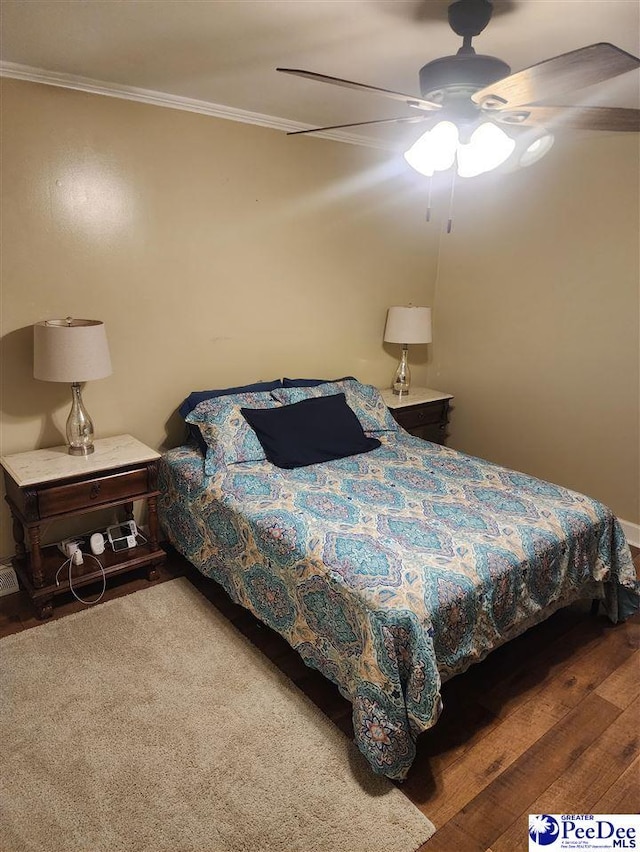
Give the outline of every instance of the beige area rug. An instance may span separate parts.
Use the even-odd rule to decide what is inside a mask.
[[[355,746],[185,579],[179,578],[0,640],[0,718],[1,744],[0,849],[9,852],[261,852],[412,852],[434,833],[434,826],[388,781],[372,774]]]

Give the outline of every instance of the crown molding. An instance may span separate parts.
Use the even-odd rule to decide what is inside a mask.
[[[167,93],[97,80],[75,75],[51,71],[21,64],[4,61],[0,61],[0,77],[5,77],[139,102],[161,107],[186,111],[287,132],[312,129],[312,125],[308,125],[277,117]],[[390,146],[372,139],[339,131],[325,131],[314,134],[314,138],[322,138],[376,149],[391,150]]]

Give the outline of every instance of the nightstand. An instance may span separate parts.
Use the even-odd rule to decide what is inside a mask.
[[[402,396],[394,394],[391,388],[381,390],[381,394],[392,415],[398,424],[414,436],[440,444],[445,444],[447,435],[446,431],[449,417],[449,404],[453,396],[429,388],[411,387],[410,392]]]
[[[43,548],[40,541],[41,525],[73,516],[83,515],[98,509],[107,509],[122,506],[125,519],[133,519],[133,505],[135,501],[146,501],[148,513],[148,541],[125,551],[113,552],[108,543],[99,558],[107,577],[147,566],[148,580],[157,579],[157,567],[165,558],[165,552],[158,546],[157,495],[157,464],[160,454],[129,435],[95,440],[95,453],[82,457],[69,455],[65,446],[8,455],[0,458],[0,463],[4,469],[6,500],[11,510],[16,553],[13,564],[22,585],[29,595],[40,619],[52,615],[54,596],[69,591],[68,572],[62,571],[58,586],[54,576],[66,558],[54,544]],[[83,564],[73,566],[72,580],[74,589],[102,579],[102,573],[95,560],[86,558]],[[25,544],[25,532],[28,538],[28,550]]]

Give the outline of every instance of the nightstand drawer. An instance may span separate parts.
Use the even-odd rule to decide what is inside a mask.
[[[424,405],[413,408],[404,408],[393,410],[392,413],[397,422],[406,429],[411,429],[420,426],[430,424],[437,424],[446,418],[446,412],[447,400],[443,403],[441,402]]]
[[[447,424],[429,424],[421,427],[416,427],[412,433],[423,440],[429,441],[440,444],[445,444]]]
[[[148,470],[146,466],[144,468],[119,473],[52,487],[39,487],[38,492],[38,505],[40,518],[44,518],[101,505],[143,494],[148,490]]]

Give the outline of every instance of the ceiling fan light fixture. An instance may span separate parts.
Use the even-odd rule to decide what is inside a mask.
[[[459,141],[458,129],[454,123],[449,121],[440,121],[431,129],[422,134],[404,154],[405,159],[409,165],[421,174],[427,177],[432,177],[435,171],[446,171],[454,164]]]
[[[468,144],[459,144],[457,152],[458,165],[457,172],[460,177],[473,177],[499,167],[510,157],[517,143],[505,133],[502,129],[492,122],[483,122],[472,134]]]
[[[491,122],[484,122],[471,133],[468,143],[461,141],[461,132],[453,122],[441,121],[424,133],[403,155],[408,164],[422,175],[430,177],[437,171],[445,171],[452,167],[457,160],[457,173],[462,177],[472,177],[496,168],[506,161],[514,151],[516,144],[501,128]]]
[[[519,165],[525,167],[533,164],[539,161],[542,157],[546,155],[553,145],[554,141],[554,135],[544,130],[541,135],[528,145],[522,154],[519,159]]]

